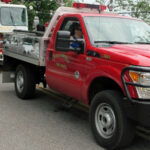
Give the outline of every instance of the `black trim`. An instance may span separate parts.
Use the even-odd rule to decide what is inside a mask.
[[[91,50],[87,50],[87,56],[95,57],[100,58],[100,54],[98,52]]]
[[[49,56],[49,61],[51,61],[53,57],[53,53],[54,52],[50,51]]]
[[[126,98],[123,101],[123,106],[126,116],[133,121],[134,121],[136,125],[141,126],[142,126],[147,129],[150,129],[150,103],[135,101],[137,100],[131,101]]]
[[[150,88],[150,85],[143,85],[131,82],[127,82],[125,79],[125,73],[130,70],[135,71],[143,72],[150,73],[150,67],[146,67],[134,66],[131,66],[124,68],[121,74],[121,77],[124,88],[128,99],[132,101],[135,101],[133,100],[135,99],[131,98],[127,85],[136,86],[141,87]],[[149,102],[150,105],[150,99],[137,99],[137,101],[142,100],[142,102]]]

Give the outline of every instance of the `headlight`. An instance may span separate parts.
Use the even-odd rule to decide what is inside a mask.
[[[129,74],[133,82],[136,83],[146,86],[150,86],[150,73],[146,73],[142,72],[143,73],[134,71],[129,71]],[[136,87],[136,88],[139,98],[146,99],[150,99],[150,88],[144,87]]]

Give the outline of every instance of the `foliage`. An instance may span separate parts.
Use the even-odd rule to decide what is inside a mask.
[[[132,15],[132,16],[143,19],[144,20],[149,23],[150,23],[150,4],[146,1],[142,1],[140,2],[135,5],[133,5],[133,7],[135,11]]]
[[[70,7],[72,7],[73,1],[74,0],[62,0],[64,1],[64,5]]]
[[[134,17],[136,17],[144,20],[150,24],[150,4],[149,0],[115,0],[115,3],[114,10],[118,10],[116,11],[120,10],[120,9],[125,11],[130,15]],[[111,3],[113,2],[112,0]]]
[[[40,20],[40,24],[44,25],[45,22],[49,21],[50,17],[50,12],[54,12],[59,6],[59,3],[58,5],[57,0],[13,0],[13,3],[16,4],[21,4],[21,3],[27,6],[29,19],[29,27],[30,31],[32,29],[33,21],[35,16],[38,16]],[[71,7],[73,2],[71,1],[73,0],[64,0],[64,4],[65,6],[69,6]],[[32,5],[33,9],[31,10],[30,8]]]

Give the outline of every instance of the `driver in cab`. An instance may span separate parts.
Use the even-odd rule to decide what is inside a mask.
[[[82,31],[81,27],[79,23],[74,23],[73,26],[74,26],[73,29],[74,27],[73,34],[69,37],[71,38],[69,39],[74,41],[70,43],[70,47],[72,48],[76,48],[75,49],[80,47],[79,41],[78,43],[77,41],[78,39],[82,39],[83,37]]]

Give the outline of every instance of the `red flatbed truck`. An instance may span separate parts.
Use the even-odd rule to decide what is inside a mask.
[[[88,5],[79,3],[75,3],[73,8],[60,7],[56,12],[51,21],[44,35],[36,32],[22,32],[18,31],[8,36],[5,40],[3,82],[15,82],[15,90],[18,97],[22,99],[26,99],[30,98],[34,95],[35,85],[41,82],[47,85],[52,89],[57,91],[88,105],[90,110],[90,123],[93,134],[97,142],[103,147],[109,149],[117,149],[129,145],[134,138],[136,126],[141,126],[147,129],[150,129],[150,44],[150,26],[138,19],[129,17],[126,17],[101,11],[105,6]],[[75,41],[70,40],[70,36],[72,32],[74,23],[79,23],[81,27],[83,35],[83,38]],[[70,42],[76,42],[81,46],[78,48],[70,48]]]

